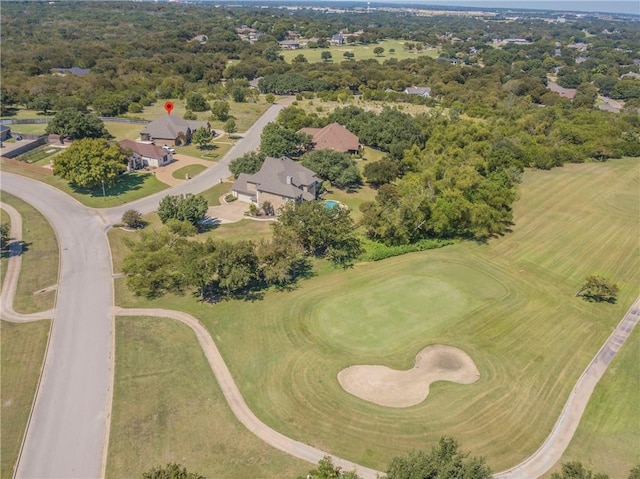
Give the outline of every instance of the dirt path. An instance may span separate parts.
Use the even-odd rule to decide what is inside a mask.
[[[589,400],[597,384],[615,356],[640,320],[640,297],[638,297],[618,325],[579,378],[560,415],[550,434],[541,446],[534,454],[518,465],[506,471],[501,472],[495,475],[496,479],[531,479],[540,477],[547,472],[559,461],[574,435]]]
[[[190,327],[194,332],[226,399],[229,406],[236,417],[243,425],[258,437],[275,448],[312,463],[316,463],[328,454],[325,452],[289,438],[271,428],[259,420],[248,407],[217,347],[208,331],[195,317],[183,312],[161,309],[130,309],[114,307],[113,316],[139,316],[162,317],[177,320]],[[382,476],[382,472],[367,468],[338,457],[332,456],[332,462],[346,470],[355,470],[364,479],[375,479]]]
[[[16,313],[13,308],[13,302],[17,287],[21,267],[22,253],[22,218],[18,211],[14,208],[6,203],[0,202],[0,208],[7,212],[10,217],[11,223],[11,227],[10,236],[12,240],[9,246],[9,259],[7,263],[7,268],[0,298],[0,316],[5,320],[13,322],[28,322],[53,318],[54,314],[54,310],[47,311],[29,314]]]

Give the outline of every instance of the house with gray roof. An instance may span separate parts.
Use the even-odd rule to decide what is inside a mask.
[[[233,184],[232,193],[238,200],[248,203],[252,203],[259,207],[268,201],[276,211],[289,201],[311,201],[316,199],[320,187],[321,181],[313,171],[301,165],[297,162],[287,157],[276,158],[267,157],[259,171],[252,175],[241,173]]]
[[[420,87],[415,86],[411,87],[405,88],[404,92],[405,94],[416,95],[426,98],[430,96],[431,91],[431,87]]]
[[[141,141],[160,142],[167,145],[183,146],[190,143],[192,134],[196,130],[201,127],[204,127],[211,132],[210,124],[206,121],[186,120],[173,115],[164,115],[149,123],[141,132]]]

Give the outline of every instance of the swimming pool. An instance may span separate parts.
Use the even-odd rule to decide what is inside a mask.
[[[326,200],[324,203],[325,207],[328,209],[333,209],[339,206],[339,202],[332,200]]]

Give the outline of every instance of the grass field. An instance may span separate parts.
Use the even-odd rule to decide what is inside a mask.
[[[2,438],[0,445],[0,479],[10,479],[13,474],[13,467],[17,458],[35,393],[44,355],[50,325],[50,321],[44,320],[31,323],[18,324],[0,321],[0,364],[2,380],[0,390],[2,401],[1,409],[0,434]]]
[[[22,257],[22,265],[14,301],[14,308],[17,312],[30,313],[48,310],[54,306],[56,291],[50,291],[45,293],[33,294],[57,283],[59,253],[58,246],[54,231],[46,220],[37,210],[18,198],[2,191],[2,200],[17,209],[23,219],[23,240],[27,245]]]
[[[295,105],[310,113],[315,113],[324,118],[338,108],[344,108],[348,106],[355,106],[369,111],[380,112],[385,108],[392,108],[407,114],[414,115],[430,111],[433,107],[422,105],[403,103],[380,101],[364,100],[360,97],[354,97],[345,102],[335,101],[325,101],[317,98],[309,99],[296,100]]]
[[[640,282],[638,231],[640,170],[637,158],[527,172],[515,210],[514,231],[485,245],[465,243],[319,275],[300,284],[293,292],[269,292],[261,302],[228,301],[212,306],[197,303],[189,296],[168,296],[151,302],[130,296],[122,280],[116,282],[118,304],[125,306],[146,304],[188,311],[200,318],[213,334],[249,406],[262,420],[280,432],[365,465],[384,469],[392,457],[414,448],[428,448],[443,434],[453,435],[473,454],[485,456],[495,471],[514,465],[534,452],[548,434],[577,378],[636,296]],[[380,364],[403,369],[411,368],[416,353],[426,345],[441,343],[461,348],[473,358],[482,375],[472,386],[443,382],[433,384],[427,401],[407,409],[386,409],[352,397],[341,389],[335,376],[342,368],[354,364]],[[614,279],[621,287],[618,304],[594,304],[573,296],[586,275],[598,273]],[[619,463],[635,461],[620,452]]]
[[[185,179],[186,175],[187,175],[191,178],[195,177],[198,174],[207,169],[205,166],[197,164],[193,164],[180,168],[173,172],[172,176],[177,179]]]
[[[191,329],[169,319],[118,317],[116,321],[116,375],[109,450],[106,475],[108,479],[140,477],[143,472],[155,466],[173,462],[179,462],[189,470],[210,478],[295,477],[309,469],[308,464],[270,447],[247,430],[235,419],[228,406]]]
[[[639,402],[638,393],[640,389],[640,331],[636,328],[619,354],[615,359],[596,388],[574,437],[557,468],[559,471],[561,462],[579,461],[593,471],[607,474],[613,479],[627,479],[631,468],[640,463],[640,453],[638,433],[640,429]]]
[[[129,123],[105,122],[104,125],[108,132],[114,137],[116,141],[120,141],[126,139],[133,140],[137,140],[140,136],[140,132],[144,129],[145,125],[141,124]]]
[[[106,208],[121,205],[150,195],[166,189],[167,185],[159,181],[154,175],[141,173],[131,173],[124,175],[120,181],[114,186],[105,190],[105,197],[101,188],[91,190],[80,188],[72,188],[67,181],[56,176],[52,176],[28,170],[15,165],[2,162],[3,171],[14,173],[29,177],[48,184],[57,188],[73,197],[85,206],[96,208]]]
[[[325,51],[331,52],[333,62],[339,63],[346,60],[343,56],[345,52],[352,52],[355,56],[354,60],[360,60],[375,59],[382,63],[386,60],[393,58],[400,60],[422,56],[437,57],[438,53],[438,49],[426,49],[419,53],[405,51],[403,47],[405,42],[397,40],[385,40],[376,44],[366,45],[354,44],[356,45],[345,45],[337,46],[333,45],[328,48],[316,48],[314,49],[306,48],[295,50],[284,50],[280,51],[286,62],[291,63],[292,59],[301,54],[311,63],[322,62],[321,54]],[[383,47],[385,50],[382,56],[376,56],[372,51],[377,47]],[[395,49],[394,53],[389,52],[390,49]]]

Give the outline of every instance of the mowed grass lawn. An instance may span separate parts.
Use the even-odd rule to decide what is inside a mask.
[[[354,60],[360,60],[375,59],[381,62],[391,58],[402,60],[409,58],[415,58],[419,56],[428,56],[434,59],[438,54],[438,49],[432,48],[423,50],[419,53],[404,50],[404,41],[394,40],[385,40],[378,43],[365,45],[357,44],[333,45],[328,48],[304,48],[296,50],[282,50],[280,53],[288,63],[291,63],[292,59],[301,54],[311,63],[315,63],[323,61],[321,57],[322,52],[327,51],[331,52],[332,56],[332,61],[338,63],[346,60],[344,56],[344,52],[351,52],[355,55]],[[377,47],[381,47],[385,49],[381,56],[376,56],[373,51]],[[389,52],[390,49],[395,49],[394,53]]]
[[[141,477],[142,473],[156,466],[174,462],[180,463],[189,470],[210,478],[236,478],[295,477],[309,469],[309,465],[269,446],[256,437],[236,420],[229,408],[192,330],[186,326],[168,319],[133,317],[118,317],[116,321],[116,368],[111,429],[106,475],[108,479],[123,479]]]
[[[43,293],[38,293],[41,289],[56,285],[57,281],[59,256],[57,240],[54,232],[47,220],[33,207],[16,197],[6,192],[2,192],[2,201],[11,205],[21,214],[23,223],[23,240],[26,244],[22,257],[22,266],[14,299],[14,310],[21,313],[31,313],[48,310],[54,307],[56,290]]]
[[[2,378],[0,392],[2,398],[1,409],[0,434],[2,438],[0,445],[0,478],[9,479],[13,477],[13,470],[26,427],[36,389],[44,355],[50,325],[50,321],[45,320],[31,323],[19,324],[0,321],[0,373]]]
[[[228,301],[213,306],[196,303],[191,296],[168,296],[151,302],[130,296],[122,280],[117,282],[117,301],[124,306],[145,304],[189,311],[199,317],[211,331],[250,407],[262,420],[284,434],[365,465],[385,469],[390,459],[413,448],[429,448],[443,433],[458,437],[465,449],[486,457],[495,472],[514,465],[534,452],[550,431],[578,377],[635,298],[640,282],[638,231],[640,170],[637,158],[570,166],[549,171],[529,171],[525,175],[515,213],[514,231],[485,245],[466,243],[323,274],[301,283],[293,292],[271,292],[258,302]],[[461,348],[473,358],[481,373],[480,380],[470,386],[438,381],[422,404],[404,410],[381,407],[353,397],[341,389],[335,376],[342,368],[355,364],[381,364],[400,369],[411,368],[417,351],[430,344],[447,344]],[[602,274],[615,280],[621,287],[618,304],[594,304],[573,296],[588,274]],[[631,466],[635,460],[613,445],[630,441],[603,430],[614,451],[620,451],[619,463]]]

